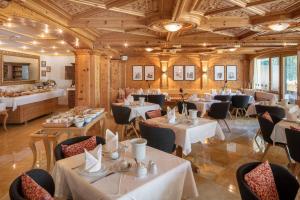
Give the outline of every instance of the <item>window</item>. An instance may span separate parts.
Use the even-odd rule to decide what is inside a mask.
[[[279,92],[279,85],[280,81],[279,83],[280,75],[280,61],[279,57],[274,57],[272,58],[271,59],[271,91],[278,92]]]
[[[284,80],[285,78],[284,85],[284,91],[285,97],[287,97],[290,99],[297,99],[297,56],[286,56],[288,57],[284,57],[284,73],[285,75]]]
[[[256,89],[269,90],[269,58],[265,58],[261,59],[256,59],[255,63],[254,72],[254,88]]]

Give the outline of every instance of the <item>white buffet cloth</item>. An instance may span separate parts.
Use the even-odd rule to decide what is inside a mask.
[[[179,122],[175,124],[171,124],[167,121],[166,117],[160,117],[154,118],[147,120],[147,123],[153,125],[158,126],[164,128],[169,128],[173,130],[175,134],[175,144],[176,144],[182,147],[184,155],[188,155],[192,150],[192,144],[195,143],[199,142],[204,143],[207,138],[210,138],[216,136],[220,139],[223,140],[225,139],[225,136],[222,130],[217,121],[203,118],[198,118],[198,123],[194,125],[190,122],[187,122],[187,120],[180,120],[181,116],[177,116],[178,121]]]
[[[13,112],[14,111],[16,110],[18,106],[33,103],[38,102],[57,97],[64,96],[64,90],[62,89],[57,89],[47,92],[39,93],[28,95],[16,97],[1,97],[0,100],[1,103],[5,103],[6,105],[6,107],[12,107]]]
[[[196,105],[198,111],[201,111],[201,117],[203,117],[207,111],[208,110],[209,110],[212,104],[215,103],[222,102],[218,100],[201,100],[197,101],[187,101]]]
[[[295,122],[285,120],[281,120],[281,121],[277,123],[274,127],[271,136],[271,140],[272,138],[273,142],[278,142],[286,144],[287,143],[286,138],[285,130],[286,128],[290,128],[292,126],[298,128],[300,128],[300,124]]]
[[[260,105],[271,106],[275,106],[283,108],[285,111],[285,115],[286,117],[288,112],[294,113],[292,112],[297,112],[299,108],[299,106],[295,104],[289,104],[282,106],[284,105],[276,104],[272,105],[270,102],[266,101],[263,101],[266,103],[260,102],[254,103],[250,105],[249,106],[246,112],[246,116],[255,115],[257,114],[256,110],[255,105]]]
[[[90,184],[92,178],[80,175],[79,175],[76,169],[71,169],[77,166],[84,162],[84,154],[78,155],[57,161],[52,172],[52,176],[55,183],[55,197],[65,198],[71,193],[74,200],[95,200],[99,199],[108,200],[114,199],[123,200],[151,200],[155,199],[172,200],[178,200],[198,197],[198,193],[190,162],[178,157],[147,146],[146,153],[146,164],[150,160],[154,161],[157,165],[158,169],[158,173],[154,175],[150,173],[147,177],[141,178],[136,177],[134,172],[136,169],[135,164],[133,164],[133,168],[128,172],[122,173],[116,173],[101,179],[94,183]],[[131,146],[127,140],[121,143],[128,145],[129,150],[126,154],[127,159],[132,163],[134,162],[131,153]],[[107,167],[117,161],[112,161],[111,159],[103,158],[103,164]]]
[[[146,102],[145,101],[144,105],[139,105],[139,102],[137,101],[136,100],[133,104],[125,107],[129,107],[131,110],[129,118],[129,122],[130,121],[138,117],[142,117],[145,121],[146,119],[145,113],[151,110],[156,110],[161,109],[160,105],[152,103]]]

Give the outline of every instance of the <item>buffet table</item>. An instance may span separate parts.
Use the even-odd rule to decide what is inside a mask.
[[[58,89],[47,92],[39,93],[15,97],[0,97],[0,101],[1,103],[5,103],[9,111],[8,112],[8,116],[9,116],[7,120],[8,123],[23,123],[35,118],[51,113],[57,105],[58,103],[58,97],[63,96],[64,96],[64,90],[62,89]]]

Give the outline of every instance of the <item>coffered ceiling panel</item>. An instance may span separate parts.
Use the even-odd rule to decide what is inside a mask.
[[[79,14],[77,13],[83,12],[89,9],[90,8],[91,8],[90,6],[73,2],[71,2],[67,0],[51,0],[52,2],[69,14],[72,15]]]

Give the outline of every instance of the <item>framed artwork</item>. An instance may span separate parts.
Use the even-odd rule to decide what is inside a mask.
[[[46,61],[41,61],[41,67],[46,67]]]
[[[155,67],[153,66],[145,66],[144,69],[145,76],[145,80],[155,80]]]
[[[143,80],[143,67],[141,66],[132,66],[132,80],[139,81],[139,80]]]
[[[193,65],[189,65],[185,66],[185,80],[192,81],[196,80],[195,79],[195,66]]]
[[[237,79],[237,66],[235,65],[228,65],[226,66],[226,70],[227,80],[230,81],[236,81]]]
[[[176,81],[180,81],[184,80],[184,66],[180,65],[174,65],[173,68],[173,80]]]
[[[214,68],[214,80],[216,81],[220,81],[225,80],[225,66],[223,65],[215,65]]]
[[[47,66],[46,69],[47,72],[51,72],[51,66]]]
[[[41,72],[41,76],[44,77],[46,77],[46,70],[42,70]]]

